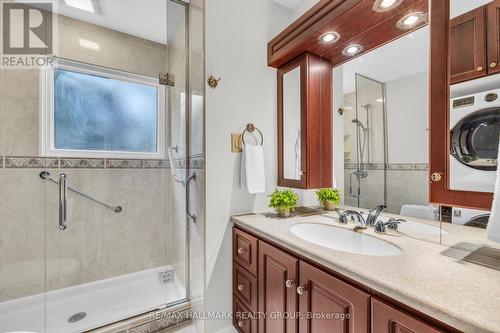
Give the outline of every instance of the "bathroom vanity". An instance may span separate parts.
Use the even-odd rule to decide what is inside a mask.
[[[500,272],[486,267],[458,260],[447,255],[448,247],[435,242],[409,237],[399,231],[389,231],[385,234],[375,233],[371,227],[363,231],[360,239],[349,249],[338,240],[332,238],[335,233],[345,233],[360,234],[353,231],[354,223],[340,224],[335,213],[308,217],[296,217],[289,219],[276,219],[269,215],[253,214],[233,217],[233,296],[234,326],[239,332],[252,333],[309,332],[313,333],[332,332],[413,332],[417,333],[438,332],[500,332]],[[447,224],[445,232],[448,238],[484,245],[492,245],[486,239],[484,231]],[[319,231],[313,239],[306,233],[310,228],[314,232],[316,226]],[[432,221],[417,221],[428,227],[434,226]],[[350,240],[349,235],[344,234],[341,238]],[[327,229],[332,229],[333,233],[327,234]]]

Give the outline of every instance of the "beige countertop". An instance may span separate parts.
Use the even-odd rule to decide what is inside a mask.
[[[416,238],[392,231],[387,234],[377,234],[370,228],[362,233],[388,241],[402,250],[402,254],[395,256],[373,256],[359,255],[330,249],[305,241],[291,233],[290,228],[295,224],[307,222],[333,225],[337,227],[352,229],[355,224],[341,225],[338,221],[336,212],[306,217],[294,217],[287,219],[274,218],[268,213],[232,216],[233,223],[251,231],[292,251],[306,257],[347,277],[466,333],[487,332],[500,333],[500,271],[460,260],[471,251],[461,249],[477,248],[484,245],[500,249],[500,244],[487,240],[485,230],[442,223],[445,235]],[[439,223],[411,218],[411,220],[439,226]]]

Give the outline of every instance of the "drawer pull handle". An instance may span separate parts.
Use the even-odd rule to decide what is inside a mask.
[[[303,287],[299,286],[296,291],[297,291],[297,294],[302,295],[304,294],[307,289],[305,288],[307,287]]]
[[[244,290],[246,286],[242,284],[239,284],[237,288],[239,291],[243,291]]]
[[[480,66],[478,68],[477,66],[477,71],[480,72],[484,69],[482,68],[484,67]]]
[[[238,321],[237,326],[238,324],[238,327],[242,328],[244,324],[243,321],[239,320],[241,321]]]
[[[497,65],[497,63],[496,62],[492,62],[490,65],[491,68],[495,68]]]
[[[285,284],[287,288],[292,288],[294,286],[295,282],[294,280],[286,280]]]
[[[245,252],[245,248],[241,247],[240,248],[239,247],[237,251],[238,253],[239,254],[244,254]]]

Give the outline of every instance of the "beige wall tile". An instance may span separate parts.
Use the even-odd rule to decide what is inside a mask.
[[[6,156],[39,156],[39,115],[38,100],[14,98],[8,97],[4,99],[5,139],[4,148]]]

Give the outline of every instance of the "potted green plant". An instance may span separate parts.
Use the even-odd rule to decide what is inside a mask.
[[[289,189],[281,191],[277,189],[269,196],[270,200],[269,207],[274,208],[277,210],[279,217],[286,218],[290,216],[291,210],[295,209],[297,205],[298,197],[297,193]]]
[[[341,202],[340,193],[337,189],[327,188],[323,188],[325,189],[320,189],[316,191],[317,199],[318,197],[318,202],[323,206],[325,210],[331,211],[335,209],[337,205]]]

